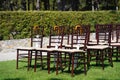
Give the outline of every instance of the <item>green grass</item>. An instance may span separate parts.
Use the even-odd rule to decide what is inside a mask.
[[[20,63],[18,71],[16,68],[16,62],[15,60],[11,61],[4,61],[0,62],[0,80],[120,80],[120,62],[115,62],[114,60],[114,65],[113,67],[109,66],[105,66],[105,68],[106,69],[102,70],[102,67],[96,66],[91,65],[90,69],[87,71],[87,75],[83,75],[85,74],[79,70],[75,72],[75,76],[73,77],[71,77],[71,73],[67,72],[67,70],[66,70],[63,72],[59,71],[59,73],[57,76],[55,70],[52,70],[50,74],[48,74],[47,70],[42,70],[39,68],[38,67],[36,72],[35,73],[32,67],[28,72],[27,70],[26,63]]]

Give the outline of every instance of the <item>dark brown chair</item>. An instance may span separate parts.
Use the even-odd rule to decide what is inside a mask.
[[[57,48],[55,49],[59,48],[63,48],[63,43],[64,29],[65,29],[64,26],[53,26],[55,27],[50,27],[50,31],[49,35],[50,33],[49,38],[49,46],[48,44],[47,48]],[[49,66],[51,62],[52,63],[54,63],[54,67],[56,67],[57,59],[59,59],[59,64],[62,69],[62,53],[54,52],[52,53],[50,53],[50,63],[48,64]],[[58,54],[60,54],[59,58],[58,55]],[[56,74],[58,74],[57,72]]]
[[[36,51],[35,52],[35,47],[42,47],[43,37],[44,27],[39,26],[35,26],[31,28],[31,47],[26,47],[18,48],[17,51],[17,62],[16,67],[18,70],[18,64],[19,62],[23,62],[23,61],[28,63],[27,67],[28,65],[28,71],[29,69],[29,68],[32,64],[32,60],[34,60],[35,59],[35,55],[36,55],[36,60],[35,60],[36,62],[39,58],[41,62],[41,66],[42,64],[42,53],[41,52],[35,53]]]
[[[72,31],[71,33],[72,30],[70,26],[64,26],[64,30],[63,43],[63,47],[66,48],[67,48],[66,45],[70,45],[71,43],[70,44],[71,40],[71,35]],[[70,53],[62,53],[65,55],[62,55],[62,64],[65,69],[67,65],[66,66],[66,62],[69,62],[70,61],[69,54]]]
[[[40,26],[38,29],[38,31],[34,29],[33,28],[31,39],[31,47],[32,45],[35,49],[38,48],[43,48],[43,43],[44,31],[44,27]],[[36,50],[31,53],[34,55],[31,56],[35,57],[34,71],[35,73],[36,71],[37,64],[38,65],[40,65],[42,69],[47,65],[47,52],[42,52],[38,50]],[[33,53],[34,53],[35,54],[33,54]],[[31,57],[31,59],[32,59],[32,58]],[[43,60],[44,60],[44,61],[43,62]]]
[[[112,48],[113,57],[116,57],[117,62],[118,60],[118,59],[120,56],[120,24],[116,24],[114,28],[114,35],[113,33],[114,37],[112,40],[110,46],[111,44]]]
[[[97,24],[96,26],[95,24],[96,34],[96,41],[94,41],[89,44],[88,44],[87,48],[88,56],[88,68],[90,64],[90,62],[92,57],[96,57],[95,62],[96,60],[96,64],[101,63],[102,65],[103,70],[104,68],[104,62],[105,58],[109,58],[108,59],[110,63],[112,67],[113,66],[112,59],[112,54],[110,46],[111,40],[111,35],[112,25],[110,24],[104,24],[106,25],[101,24]]]
[[[72,49],[79,49],[85,51],[86,50],[86,46],[88,42],[90,33],[90,25],[78,25],[76,26],[70,29],[72,30],[69,31],[71,40],[70,39],[69,44],[67,44],[66,43],[65,48],[69,49],[67,48]],[[84,71],[86,75],[87,73],[87,68],[86,70],[87,66],[87,59],[86,52],[82,52],[84,53],[74,53],[74,57],[75,61],[74,62],[74,67],[76,68],[80,66],[78,65],[84,64]],[[68,66],[69,64],[68,70],[70,71],[71,62],[72,58],[71,56],[73,55],[69,53],[64,53],[67,54],[69,56],[66,61],[66,63],[69,62],[69,63]]]
[[[72,41],[71,44],[72,42],[71,47],[73,50],[76,46],[76,49],[80,49],[86,51],[86,47],[88,43],[90,34],[90,25],[77,25],[73,30],[71,40]],[[78,53],[73,56],[77,59],[76,60],[75,64],[77,64],[77,67],[82,64],[84,64],[84,71],[86,75],[87,73],[87,56],[86,52],[84,53]]]

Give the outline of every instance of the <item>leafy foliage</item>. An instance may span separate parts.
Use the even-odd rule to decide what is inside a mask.
[[[90,24],[91,26],[91,31],[94,31],[94,25],[97,24],[104,24],[113,23],[111,24],[119,23],[120,21],[120,12],[112,11],[99,11],[95,12],[87,11],[83,12],[77,11],[26,11],[28,12],[24,11],[2,11],[0,14],[0,35],[3,35],[4,39],[9,39],[9,35],[13,32],[16,32],[16,34],[14,34],[14,38],[26,38],[30,37],[30,34],[31,26],[35,26],[37,25],[44,26],[45,28],[45,35],[47,36],[49,33],[49,28],[54,26],[57,25],[64,25],[66,27],[71,26],[69,27],[73,27],[78,24]]]

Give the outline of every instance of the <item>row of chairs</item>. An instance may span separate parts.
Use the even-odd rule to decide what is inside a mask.
[[[96,64],[101,63],[102,65],[103,70],[104,68],[104,60],[107,59],[112,67],[113,65],[112,57],[114,56],[114,53],[116,53],[116,60],[118,60],[119,49],[120,45],[119,41],[120,35],[120,25],[116,25],[114,26],[111,24],[99,24],[95,25],[95,30],[96,38],[91,40],[90,39],[90,25],[78,25],[74,27],[70,28],[71,27],[60,26],[50,27],[49,43],[47,47],[48,48],[56,48],[75,49],[85,50],[85,53],[76,53],[74,56],[74,65],[76,69],[80,64],[84,64],[84,69],[85,75],[87,72],[87,66],[89,70],[90,63],[93,59],[91,58],[95,57]],[[46,61],[48,60],[48,56],[44,53],[40,51],[30,50],[23,48],[25,49],[17,49],[17,63],[16,67],[18,70],[18,63],[23,57],[29,59],[27,60],[28,66],[28,71],[31,64],[32,59],[35,59],[34,71],[36,71],[36,67],[37,61],[39,65],[41,62],[42,69],[44,68],[43,60],[46,59]],[[58,64],[62,69],[63,72],[64,68],[68,65],[68,70],[70,70],[71,62],[71,54],[67,53],[58,53],[60,54],[59,58],[57,52],[50,53],[50,58],[53,63],[55,68]],[[35,26],[37,27],[32,27],[31,32],[31,47],[38,47],[42,48],[43,39],[44,27]],[[26,51],[29,53],[25,54],[21,54],[21,51]],[[57,59],[59,60],[58,63],[57,65]],[[46,62],[47,66],[49,64]],[[39,60],[40,62],[38,62]]]

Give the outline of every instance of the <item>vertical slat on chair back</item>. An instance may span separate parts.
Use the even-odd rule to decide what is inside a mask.
[[[31,28],[31,47],[38,47],[42,48],[43,44],[42,46],[43,42],[43,38],[44,32],[44,27],[42,26],[35,26]],[[37,45],[39,46],[36,46]]]
[[[55,47],[57,45],[60,49],[62,46],[63,42],[64,30],[64,26],[55,26],[52,28],[51,26],[50,30],[49,43],[49,47]]]
[[[116,24],[115,28],[116,32],[116,42],[120,42],[120,24]]]
[[[71,41],[72,45],[71,44],[72,48],[74,44],[81,45],[81,44],[84,45],[84,49],[85,49],[87,44],[88,44],[90,33],[90,25],[79,25],[81,26],[76,26],[74,30],[73,28]]]
[[[63,40],[64,44],[70,44],[70,37],[71,31],[69,30],[71,30],[70,26],[64,26],[64,35]]]
[[[96,33],[97,44],[99,44],[100,40],[107,41],[110,45],[111,41],[111,38],[112,26],[111,24],[97,24],[95,25]]]
[[[116,38],[116,25],[113,24],[112,29],[111,36],[111,40],[116,40],[115,36]]]

